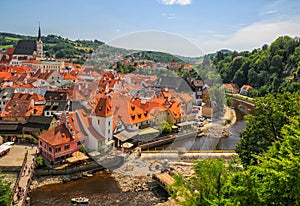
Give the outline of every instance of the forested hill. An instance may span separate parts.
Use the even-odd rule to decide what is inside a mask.
[[[46,36],[42,36],[43,45],[44,53],[46,57],[65,58],[71,58],[78,57],[83,58],[87,54],[92,52],[98,47],[104,43],[100,41],[96,40],[75,40],[75,41],[56,35],[51,34]],[[0,48],[4,48],[15,47],[19,40],[34,40],[37,38],[33,36],[28,36],[10,33],[0,32]]]
[[[167,53],[155,51],[140,51],[142,52],[137,52],[132,55],[133,56],[140,59],[151,60],[155,62],[166,62],[168,63],[174,61],[178,62],[182,64],[184,64],[184,61],[177,56]]]
[[[211,57],[213,63],[221,75],[224,83],[235,83],[239,86],[246,84],[253,86],[255,89],[251,91],[251,96],[262,96],[268,93],[274,93],[288,91],[294,92],[295,91],[300,90],[300,73],[299,69],[300,65],[300,40],[298,37],[294,38],[284,36],[276,39],[270,46],[264,45],[259,49],[255,49],[251,52],[246,51],[244,52],[227,52],[229,53],[218,52],[216,56]]]

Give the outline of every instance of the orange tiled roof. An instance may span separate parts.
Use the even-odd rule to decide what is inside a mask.
[[[63,123],[47,131],[39,136],[39,138],[45,142],[46,142],[52,146],[57,146],[63,144],[68,143],[72,141],[72,136],[69,130],[64,123]]]
[[[179,119],[186,116],[186,114],[184,110],[184,109],[181,108],[181,104],[184,103],[178,98],[174,98],[174,100],[170,108],[169,109],[169,110],[171,114],[174,118],[175,119]]]
[[[253,89],[253,87],[249,85],[243,85],[241,89],[248,90]]]
[[[33,72],[33,69],[31,67],[27,66],[14,66],[10,68],[10,71],[13,73],[23,74],[26,73]]]
[[[5,108],[2,112],[1,116],[4,117],[28,117],[31,115],[27,113],[27,112],[30,107],[31,103],[31,101],[26,99],[11,99],[7,104]]]
[[[10,79],[12,76],[13,75],[9,72],[0,72],[0,79],[6,80],[5,81]]]
[[[120,95],[112,98],[112,102],[114,114],[113,118],[116,123],[121,119],[122,122],[126,125],[136,124],[142,122],[149,120],[150,118],[149,112],[145,111],[136,105],[131,102],[131,96]]]
[[[96,116],[103,117],[107,117],[112,115],[112,104],[111,97],[109,96],[103,96],[98,102],[96,108],[95,107],[95,112]]]
[[[23,60],[22,63],[39,63],[42,61],[34,59],[29,59],[27,60]]]
[[[13,55],[14,53],[15,48],[7,48],[6,53],[8,55]]]

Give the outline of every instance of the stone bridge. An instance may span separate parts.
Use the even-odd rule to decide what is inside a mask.
[[[254,110],[255,105],[252,98],[240,95],[235,94],[231,94],[227,93],[226,95],[232,99],[232,107],[233,107],[241,111],[242,113],[247,114],[253,113],[253,108]]]

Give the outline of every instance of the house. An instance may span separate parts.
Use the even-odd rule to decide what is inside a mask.
[[[182,65],[178,62],[172,61],[174,62],[169,63],[168,68],[171,70],[176,70],[180,69]]]
[[[42,79],[50,83],[51,84],[55,84],[53,83],[58,82],[64,80],[64,77],[60,75],[57,71],[53,70],[48,70],[40,69],[32,76],[38,78],[38,79]]]
[[[202,112],[202,114],[201,115],[205,117],[211,118],[213,115],[213,109],[209,103],[206,103],[208,104],[203,105],[201,110]]]
[[[222,87],[225,88],[225,92],[228,93],[233,93],[235,94],[239,93],[239,88],[237,84],[229,83],[231,84],[223,84]]]
[[[253,87],[249,85],[243,85],[240,90],[240,94],[243,95],[248,96],[248,92],[253,89]]]
[[[0,134],[3,138],[5,143],[6,142],[11,141],[16,142],[20,140],[23,138],[22,129],[23,125],[21,122],[17,121],[6,121],[2,120],[1,122],[0,120]]]
[[[38,138],[39,135],[45,132],[54,127],[56,123],[56,119],[52,117],[41,116],[31,115],[27,120],[22,129],[23,133],[31,134],[32,135],[37,138]]]
[[[59,72],[64,69],[65,65],[64,61],[50,61],[34,60],[30,59],[28,60],[22,60],[21,63],[23,65],[25,65],[30,67],[36,71],[40,70],[38,69],[45,70],[53,70],[57,72]]]
[[[0,92],[0,111],[1,113],[4,109],[7,103],[13,96],[14,95],[14,91],[10,89],[1,89]]]
[[[168,108],[167,113],[167,121],[172,125],[185,121],[186,121],[186,112],[183,107],[185,106],[183,101],[179,98],[177,98],[173,97],[170,102],[171,102],[171,106]]]
[[[2,55],[1,53],[0,55],[0,64],[9,65],[13,58],[14,49],[16,48],[7,48],[6,52],[4,52],[6,53]]]
[[[74,134],[70,132],[69,128],[66,125],[66,123],[62,123],[47,131],[45,132],[39,136],[38,145],[39,153],[47,160],[52,164],[55,164],[67,159],[71,156],[71,154],[79,150],[80,145],[80,141],[76,138],[75,138]]]
[[[113,131],[112,129],[113,121],[112,101],[112,100],[111,96],[104,96],[102,97],[101,97],[97,104],[95,108],[94,115],[92,115],[92,126],[99,132],[101,136],[105,138],[105,144],[109,144],[112,139],[112,135]]]
[[[14,93],[13,97],[12,98],[7,104],[1,114],[1,116],[3,120],[19,121],[25,121],[32,115],[42,115],[43,113],[44,105],[45,101],[43,97],[37,94],[32,94]]]
[[[203,100],[203,90],[204,84],[203,80],[194,80],[192,83],[193,86],[195,91],[196,104],[198,105],[202,105],[201,104]]]
[[[173,89],[178,92],[191,92],[192,90],[188,83],[182,78],[177,76],[162,76],[157,79],[157,80],[154,84],[155,87],[162,88],[166,88]]]
[[[53,91],[47,90],[44,96],[46,100],[46,102],[44,110],[44,116],[54,116],[52,115],[60,116],[63,112],[71,110],[70,109],[70,102],[68,99],[68,93],[65,91]]]
[[[46,100],[46,102],[44,110],[44,116],[54,116],[52,115],[60,116],[63,112],[68,111],[69,111],[70,105],[70,104],[68,100]]]
[[[53,91],[49,90],[45,92],[44,98],[47,100],[67,100],[68,98],[68,93],[65,91]]]
[[[74,117],[74,124],[76,125],[76,129],[78,132],[79,138],[81,138],[84,143],[85,147],[88,152],[92,152],[94,151],[101,152],[99,153],[105,152],[105,139],[92,125],[92,119],[89,112],[86,108],[81,108],[76,110],[76,114]]]

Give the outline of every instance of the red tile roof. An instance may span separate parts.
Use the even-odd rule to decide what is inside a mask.
[[[107,117],[112,115],[113,114],[112,111],[112,101],[110,96],[103,96],[98,102],[97,107],[96,105],[95,112],[96,116],[103,117]]]
[[[72,141],[72,136],[69,130],[64,123],[63,123],[40,135],[39,138],[40,139],[45,142],[53,146],[57,146],[63,144],[68,143]]]

